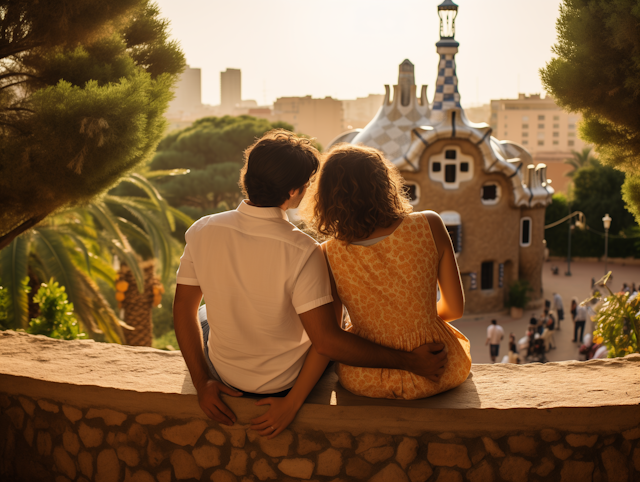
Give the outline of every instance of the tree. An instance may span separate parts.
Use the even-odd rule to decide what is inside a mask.
[[[565,175],[572,178],[576,172],[581,168],[589,165],[596,159],[591,155],[592,147],[584,147],[581,152],[576,151],[572,150],[572,157],[563,162],[573,167],[574,168]]]
[[[623,187],[625,203],[640,222],[640,115],[640,10],[640,3],[636,0],[563,0],[556,26],[559,37],[552,51],[558,56],[553,59],[540,71],[543,84],[548,92],[553,95],[561,106],[570,111],[582,111],[583,119],[580,128],[581,137],[594,145],[601,161],[626,173],[626,180]]]
[[[240,198],[240,191],[238,186],[239,174],[243,161],[243,151],[265,132],[277,128],[293,130],[292,126],[281,122],[273,123],[266,120],[247,116],[233,117],[232,116],[202,118],[186,128],[168,135],[161,141],[150,165],[151,173],[156,169],[165,170],[185,167],[191,171],[183,176],[162,177],[156,184],[168,201],[194,218],[235,207]]]
[[[23,0],[0,0],[0,151],[0,249],[10,244],[13,239],[51,214],[63,208],[88,202],[117,183],[118,179],[151,156],[164,131],[163,113],[171,96],[170,90],[178,74],[184,67],[184,58],[176,43],[168,40],[168,22],[160,18],[158,7],[146,0],[66,0],[38,2]]]

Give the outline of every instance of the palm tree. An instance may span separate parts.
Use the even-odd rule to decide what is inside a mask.
[[[572,149],[572,158],[565,160],[564,163],[569,165],[574,168],[565,175],[572,178],[580,168],[585,167],[596,161],[596,158],[592,154],[592,147],[588,146],[583,148],[581,152],[576,151]]]
[[[105,195],[102,199],[87,206],[64,210],[13,240],[8,247],[0,251],[0,279],[9,293],[7,305],[8,318],[13,328],[26,328],[29,321],[29,296],[23,288],[29,279],[42,281],[53,278],[64,286],[86,333],[95,339],[118,343],[125,343],[132,337],[126,334],[135,331],[136,326],[151,325],[152,301],[144,314],[133,318],[125,313],[124,321],[119,318],[101,292],[97,280],[103,280],[114,289],[117,277],[113,262],[116,257],[132,275],[129,290],[144,293],[158,283],[154,270],[146,270],[141,256],[132,245],[156,258],[160,263],[162,280],[166,282],[171,275],[171,259],[179,253],[179,246],[169,233],[175,230],[176,219],[189,226],[193,220],[168,204],[151,183],[141,174],[131,174],[121,180],[135,185],[144,191],[146,197]],[[154,176],[182,174],[186,170],[175,170],[168,172],[155,172]]]

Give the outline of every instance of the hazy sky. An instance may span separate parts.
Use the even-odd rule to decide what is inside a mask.
[[[374,93],[384,93],[384,84],[397,84],[398,66],[406,57],[415,64],[416,84],[429,84],[428,95],[432,99],[437,71],[438,58],[435,52],[435,44],[439,38],[438,0],[156,0],[164,16],[170,20],[172,37],[179,41],[190,66],[202,68],[202,95],[204,103],[218,105],[220,97],[220,72],[228,67],[242,69],[242,99],[255,99],[259,104],[272,103],[277,97],[311,95],[315,97],[332,96],[341,99],[350,99]],[[537,71],[552,57],[551,47],[556,39],[555,25],[561,0],[456,0],[460,7],[456,23],[456,38],[461,45],[456,59],[462,103],[467,106],[487,102],[491,99],[515,97],[518,92],[531,93],[543,92]]]

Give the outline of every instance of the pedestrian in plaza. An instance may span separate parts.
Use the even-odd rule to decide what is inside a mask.
[[[583,338],[585,325],[587,320],[588,312],[586,307],[580,304],[581,305],[577,305],[576,314],[574,320],[574,335],[573,342],[578,342],[583,343]],[[580,331],[580,336],[578,339],[578,331]]]
[[[487,337],[485,345],[490,345],[490,356],[494,364],[499,353],[500,343],[504,336],[504,331],[502,327],[498,325],[495,319],[491,321],[491,324],[487,329]]]
[[[575,298],[572,298],[570,310],[572,317],[572,321],[576,322],[575,321],[577,310],[577,298],[573,297]]]
[[[561,296],[557,292],[553,292],[553,307],[557,313],[557,325],[555,329],[560,330],[561,321],[563,321],[564,317],[563,301]]]

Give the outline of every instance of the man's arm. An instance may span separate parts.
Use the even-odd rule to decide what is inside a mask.
[[[200,406],[204,413],[211,419],[227,425],[232,425],[236,420],[236,415],[220,400],[220,392],[233,396],[241,396],[242,394],[231,389],[222,383],[210,378],[209,369],[205,358],[202,337],[202,333],[198,319],[198,309],[202,296],[201,287],[177,284],[176,289],[173,308],[174,326],[177,340],[197,392]]]

